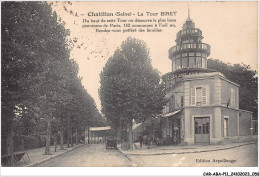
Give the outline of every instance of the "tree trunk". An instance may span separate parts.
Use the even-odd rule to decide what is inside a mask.
[[[67,148],[71,147],[70,146],[70,119],[68,115],[67,122],[67,126],[68,124],[67,131]]]
[[[78,145],[78,127],[76,127],[76,145]]]
[[[63,128],[64,130],[63,125],[63,118],[61,119],[61,123],[60,136],[60,150],[64,150],[64,141],[63,132],[64,134]]]
[[[52,116],[50,115],[48,115],[47,120],[48,123],[47,128],[46,143],[45,153],[46,155],[50,155],[51,153],[50,154],[50,149],[51,135],[51,120]]]
[[[133,121],[129,122],[129,128],[128,126],[129,130],[129,140],[128,138],[129,141],[130,149],[132,152],[133,148],[133,135],[132,126],[132,122]]]
[[[71,145],[73,148],[73,128],[71,124],[71,136],[70,134],[71,140]]]
[[[85,130],[86,132],[85,127],[85,123],[84,126],[84,144],[86,144],[86,139],[85,141],[86,135],[86,134]]]
[[[99,132],[97,132],[98,136],[98,143],[96,144],[99,144]]]
[[[90,128],[88,126],[88,144],[90,144]]]
[[[9,160],[8,165],[13,166],[14,166],[14,144],[13,139],[14,135],[13,130],[13,118],[11,117],[9,118],[12,120],[8,121],[9,127],[7,129],[6,144],[6,153],[9,155],[11,155],[10,162]]]

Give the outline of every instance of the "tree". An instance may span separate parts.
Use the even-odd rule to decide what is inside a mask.
[[[2,69],[2,141],[5,145],[2,147],[7,147],[6,152],[8,154],[12,154],[13,150],[13,122],[15,106],[21,104],[26,106],[36,104],[43,109],[40,110],[44,113],[44,108],[48,110],[53,106],[49,104],[44,106],[44,103],[52,103],[51,101],[55,99],[54,92],[59,74],[59,70],[55,69],[61,62],[69,56],[68,50],[66,46],[66,35],[68,35],[68,31],[64,28],[62,23],[58,23],[56,14],[52,12],[51,8],[47,2],[3,2],[2,5],[2,61],[1,65]],[[53,115],[48,114],[48,122]]]
[[[228,63],[227,64],[217,59],[209,59],[208,62],[208,68],[216,70],[224,74],[227,78],[228,79],[240,85],[239,90],[239,108],[253,112],[253,116],[257,118],[258,112],[258,81],[257,72],[251,69],[252,68],[248,65],[243,64],[234,64],[232,65]]]
[[[99,92],[102,107],[102,111],[108,121],[114,129],[119,129],[115,127],[122,127],[115,132],[122,133],[123,129],[128,129],[128,136],[127,140],[130,145],[130,149],[132,149],[132,124],[134,119],[137,122],[141,122],[161,114],[163,107],[165,104],[165,97],[164,86],[161,82],[160,76],[158,71],[152,68],[149,52],[144,42],[134,38],[129,37],[127,40],[122,43],[121,47],[116,50],[113,56],[109,58],[100,75],[101,85]]]
[[[50,148],[52,131],[56,133],[60,132],[61,146],[63,150],[63,134],[64,130],[73,133],[71,125],[78,127],[82,120],[79,113],[79,109],[84,101],[84,106],[94,108],[94,102],[89,101],[88,96],[81,96],[88,93],[81,84],[81,80],[78,76],[78,66],[73,59],[70,59],[71,40],[68,39],[69,31],[64,28],[64,23],[57,16],[50,6],[51,3],[43,2],[2,2],[2,46],[1,50],[2,98],[1,102],[2,114],[1,124],[2,126],[2,154],[7,154],[11,155],[11,166],[13,163],[13,150],[14,120],[18,129],[14,132],[29,136],[39,133],[39,129],[46,128],[46,146],[45,153],[50,155]],[[66,117],[70,122],[68,130],[64,128]],[[91,119],[89,116],[84,118]]]

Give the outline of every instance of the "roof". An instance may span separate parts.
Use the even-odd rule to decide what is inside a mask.
[[[218,71],[206,68],[181,68],[183,69],[178,69],[178,70],[167,73],[162,76],[163,80],[167,79],[169,77],[173,77],[180,74],[184,74],[196,72],[205,73],[217,72]]]
[[[135,124],[132,126],[132,128],[133,130],[139,127],[142,123],[143,122]]]
[[[112,128],[109,126],[105,127],[90,127],[90,131],[100,131],[109,130]]]
[[[169,117],[174,115],[180,112],[180,110],[175,110],[177,111],[172,112],[162,115],[163,118]]]

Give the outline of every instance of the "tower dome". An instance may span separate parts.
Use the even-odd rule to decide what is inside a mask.
[[[176,45],[169,49],[169,57],[172,61],[172,71],[187,70],[187,68],[189,71],[192,67],[196,70],[202,69],[202,70],[207,68],[207,58],[210,54],[210,45],[206,44],[207,43],[202,43],[203,35],[202,37],[202,32],[199,28],[195,28],[195,24],[191,18],[190,17],[190,12],[188,9],[188,17],[183,25],[182,29],[178,32],[176,38],[175,43],[176,41]]]

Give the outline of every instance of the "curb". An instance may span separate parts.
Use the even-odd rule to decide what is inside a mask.
[[[126,154],[124,155],[140,156],[145,156],[158,155],[162,155],[177,154],[184,154],[197,153],[208,152],[217,151],[231,149],[243,146],[252,144],[256,144],[258,142],[250,142],[252,143],[243,144],[235,146],[223,148],[214,149],[204,150],[197,151],[185,152],[168,152],[158,153],[142,154],[138,154],[124,153],[122,150],[122,153]]]
[[[120,153],[124,155],[124,157],[125,157],[132,163],[133,167],[137,167],[141,165],[137,165],[137,163],[132,160],[128,155],[129,154],[124,153],[121,149],[122,148],[117,148],[120,152]]]
[[[46,158],[40,161],[36,162],[32,164],[29,164],[23,167],[34,167],[43,163],[54,158],[62,155],[66,153],[76,149],[85,145],[87,144],[83,144],[75,148],[71,149],[68,150],[56,155],[49,157]]]

